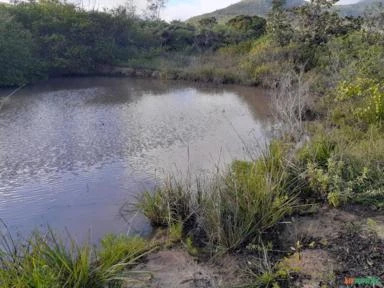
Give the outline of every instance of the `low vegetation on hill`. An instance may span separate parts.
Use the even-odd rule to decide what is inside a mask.
[[[217,10],[213,12],[193,17],[187,21],[193,23],[197,23],[200,19],[215,17],[219,22],[224,23],[230,19],[236,16],[241,15],[265,17],[272,11],[273,7],[273,0],[243,0],[225,8]],[[351,16],[356,17],[363,16],[366,10],[376,3],[383,3],[383,0],[361,0],[356,3],[352,4],[341,4],[334,7],[332,11],[337,11],[340,16]],[[292,8],[299,7],[306,5],[306,1],[302,0],[289,0],[285,2],[284,7],[288,9]]]
[[[273,1],[269,0],[242,0],[227,7],[222,9],[217,10],[213,12],[197,16],[194,17],[188,20],[189,22],[196,23],[202,19],[207,18],[215,17],[218,21],[224,23],[234,17],[241,15],[254,16],[265,17],[272,11]],[[283,6],[288,9],[301,6],[305,4],[305,0],[288,0]]]

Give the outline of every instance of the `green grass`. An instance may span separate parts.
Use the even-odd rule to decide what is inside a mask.
[[[72,240],[62,242],[51,230],[47,233],[35,232],[30,239],[18,243],[8,234],[2,236],[0,246],[0,286],[6,288],[74,288],[92,288],[119,287],[130,279],[127,272],[136,262],[153,248],[147,241],[141,238],[109,235],[101,241],[100,250],[88,244],[78,245]]]
[[[158,227],[168,227],[175,223],[184,222],[193,214],[192,210],[194,205],[193,200],[194,200],[192,188],[190,185],[184,185],[180,182],[172,178],[168,178],[164,183],[163,187],[159,188],[154,192],[144,192],[137,205],[137,209],[143,213],[150,221],[153,226]]]

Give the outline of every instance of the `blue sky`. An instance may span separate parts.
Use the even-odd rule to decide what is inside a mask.
[[[162,13],[162,17],[166,20],[184,20],[189,18],[193,16],[209,12],[222,8],[226,7],[231,4],[238,2],[240,0],[169,0],[166,9]],[[111,8],[116,6],[125,2],[125,0],[71,0],[69,1],[77,3],[81,2],[92,7],[96,7],[100,8],[104,7]],[[145,6],[146,0],[134,0],[138,8],[138,12],[141,12]],[[357,2],[359,0],[342,0],[338,3],[344,4]],[[0,0],[0,2],[6,2],[9,0]]]

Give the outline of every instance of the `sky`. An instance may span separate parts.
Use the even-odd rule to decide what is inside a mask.
[[[161,17],[167,21],[174,20],[185,20],[191,17],[205,13],[214,11],[218,9],[224,8],[239,1],[240,0],[168,0],[166,8],[162,12]],[[125,0],[98,0],[102,6],[109,5],[113,5],[112,1],[116,4],[114,5],[124,3]],[[146,0],[134,0],[138,8],[139,12],[144,9],[146,4]]]
[[[226,7],[240,1],[238,0],[168,0],[167,6],[164,10],[161,15],[163,19],[168,21],[175,20],[185,20],[191,17]],[[122,4],[127,0],[70,0],[68,1],[78,3],[81,1],[86,5],[91,6],[97,8],[112,8]],[[138,12],[140,12],[145,8],[146,0],[134,0],[136,4]],[[359,0],[342,0],[338,3],[343,4],[354,3]],[[0,2],[6,2],[9,0],[0,0]]]

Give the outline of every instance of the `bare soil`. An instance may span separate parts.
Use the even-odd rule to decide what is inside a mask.
[[[351,207],[347,210],[323,208],[316,214],[309,216],[300,216],[289,219],[282,226],[275,242],[279,243],[279,253],[272,255],[272,265],[280,263],[289,268],[295,275],[288,284],[281,287],[304,287],[308,288],[327,287],[339,287],[343,285],[345,277],[363,277],[372,276],[379,277],[384,284],[384,215],[380,212],[364,211],[354,207]],[[137,288],[202,288],[233,287],[250,282],[249,276],[250,262],[255,261],[256,257],[250,253],[244,251],[237,255],[222,256],[208,262],[200,261],[186,252],[184,248],[180,247],[169,250],[160,251],[148,256],[145,262],[136,267],[135,271],[147,271],[150,277],[140,282],[140,275],[136,284],[127,286]]]
[[[326,208],[322,209],[315,215],[296,218],[292,219],[291,223],[286,224],[284,231],[280,236],[280,241],[287,250],[289,246],[298,251],[289,258],[288,262],[300,275],[297,281],[297,287],[332,287],[338,287],[343,284],[345,277],[365,277],[372,276],[381,278],[384,284],[384,216],[381,212],[363,211],[356,207],[351,207],[347,210],[343,210]],[[297,260],[297,254],[301,254],[300,260]],[[297,243],[300,243],[300,249],[297,249]]]
[[[149,272],[151,276],[148,281],[141,281],[133,286],[131,285],[128,287],[141,288],[201,288],[233,287],[244,282],[244,275],[242,275],[240,261],[234,256],[224,256],[219,259],[205,263],[201,263],[194,257],[190,255],[182,248],[175,248],[175,249],[164,251],[160,251],[149,256],[145,262],[136,267],[135,271],[145,271]]]

